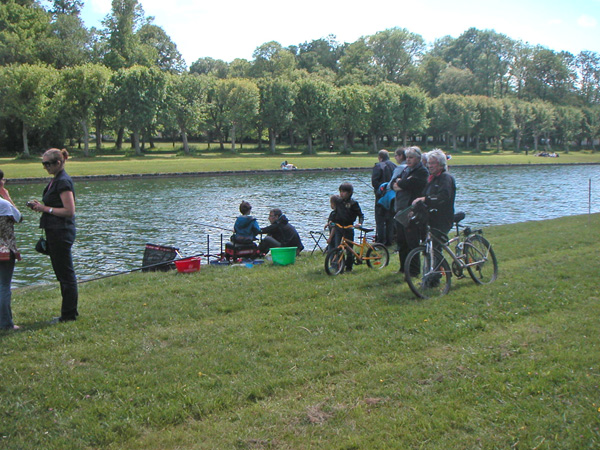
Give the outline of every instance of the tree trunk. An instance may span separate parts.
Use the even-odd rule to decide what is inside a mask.
[[[181,131],[181,135],[183,143],[184,150],[184,154],[189,155],[190,155],[190,151],[188,142],[187,135],[186,131],[183,128]]]
[[[122,127],[120,127],[117,134],[116,147],[117,150],[122,150],[123,139],[124,135],[124,128]]]
[[[80,123],[82,127],[84,136],[84,155],[85,157],[89,157],[89,132],[88,125],[86,120],[81,120]]]
[[[96,150],[97,151],[101,150],[102,146],[102,133],[103,131],[102,126],[102,122],[101,118],[96,118],[95,126],[96,136],[95,140]]]
[[[308,133],[308,154],[313,154],[313,143],[312,134],[310,133]]]
[[[234,154],[236,151],[236,145],[235,141],[236,137],[236,128],[235,123],[232,123],[231,130],[231,150]]]
[[[27,157],[31,155],[30,154],[28,146],[28,130],[27,125],[23,124],[22,134],[23,146],[23,155]]]
[[[133,144],[135,151],[136,156],[142,156],[142,153],[140,147],[140,134],[139,130],[135,129],[133,133]]]
[[[270,153],[275,155],[276,149],[276,134],[273,128],[269,128],[268,130],[269,136]]]
[[[375,133],[372,137],[372,146],[373,153],[377,153],[378,151],[378,146],[377,144],[378,138],[376,134]]]

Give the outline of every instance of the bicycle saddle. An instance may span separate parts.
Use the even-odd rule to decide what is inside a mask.
[[[465,213],[463,212],[459,212],[454,215],[454,222],[457,223],[458,223],[465,218]]]
[[[366,233],[374,231],[374,229],[371,229],[362,227],[358,227],[356,228],[360,230],[361,231],[366,232]]]

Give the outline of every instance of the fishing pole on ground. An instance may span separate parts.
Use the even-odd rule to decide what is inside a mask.
[[[148,265],[133,269],[110,274],[88,279],[80,280],[76,283],[80,284],[116,276],[130,273],[143,270],[157,267],[166,265],[182,259],[188,259],[202,256],[206,256],[203,252],[189,257],[181,258],[180,254],[178,258]]]

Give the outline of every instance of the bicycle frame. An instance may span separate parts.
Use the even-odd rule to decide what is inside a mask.
[[[341,241],[338,247],[350,252],[360,261],[371,259],[376,259],[376,257],[371,257],[363,256],[368,250],[373,248],[371,244],[368,242],[366,237],[367,233],[362,228],[358,228],[360,231],[359,242],[353,241],[342,236]],[[355,228],[353,225],[343,226],[336,224],[336,227],[343,229]],[[353,247],[354,245],[360,248],[360,253],[356,252]]]
[[[458,266],[462,269],[476,265],[480,263],[479,261],[469,262],[465,261],[464,243],[468,237],[474,234],[481,234],[482,230],[471,230],[468,227],[464,230],[462,240],[459,228],[461,226],[456,222],[456,236],[445,243],[433,234],[429,225],[427,225],[425,241],[421,242],[426,246],[428,254],[429,254],[433,257],[434,242],[440,246],[440,252],[443,257],[444,250]],[[457,247],[458,251],[455,254],[450,247],[453,243],[458,242]],[[487,255],[480,255],[486,260],[487,260]],[[434,261],[432,257],[430,261]]]

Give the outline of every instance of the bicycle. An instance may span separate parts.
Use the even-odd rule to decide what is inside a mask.
[[[448,293],[451,283],[451,277],[453,273],[458,279],[465,277],[464,273],[465,269],[476,284],[487,284],[496,280],[498,275],[498,266],[497,259],[490,243],[482,236],[483,232],[480,228],[472,231],[471,227],[459,225],[459,222],[465,218],[465,213],[461,212],[454,215],[454,222],[456,229],[456,236],[449,241],[445,242],[432,233],[432,229],[427,224],[425,237],[420,246],[412,250],[408,255],[405,262],[405,278],[410,288],[415,295],[421,298],[427,298],[435,296],[442,296]],[[444,250],[452,260],[451,269],[443,254]],[[450,246],[456,243],[455,252],[451,250]],[[434,248],[436,244],[441,250]],[[460,227],[464,228],[461,233]],[[418,267],[419,271],[414,270]]]
[[[361,232],[357,243],[343,236],[339,245],[327,252],[325,259],[325,270],[328,275],[337,275],[343,272],[346,266],[346,258],[350,257],[354,258],[355,264],[361,264],[364,260],[370,268],[376,268],[381,269],[385,267],[389,264],[389,253],[385,245],[377,243],[372,244],[367,241],[367,233],[374,231],[374,229],[368,229],[361,226],[357,227],[353,225],[344,226],[337,224],[331,224],[341,229],[357,228]],[[359,249],[358,252],[354,250],[353,245]]]

